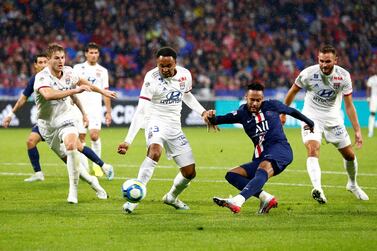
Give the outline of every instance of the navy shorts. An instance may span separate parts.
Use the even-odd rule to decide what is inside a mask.
[[[249,178],[253,178],[259,165],[263,161],[267,160],[271,163],[274,170],[274,176],[279,174],[291,163],[293,159],[293,155],[292,150],[289,143],[275,143],[267,148],[259,158],[253,159],[253,161],[248,163],[242,164],[241,167],[245,169]]]
[[[41,134],[40,135],[39,129],[37,124],[35,124],[32,128],[32,130],[31,131],[35,133],[39,134],[39,136],[40,136],[42,141],[45,141]]]

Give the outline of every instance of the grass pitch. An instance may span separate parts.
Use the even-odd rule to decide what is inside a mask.
[[[347,181],[340,154],[330,145],[322,145],[320,161],[322,172],[322,181],[328,201],[327,205],[320,205],[310,197],[311,186],[306,170],[306,152],[298,129],[285,129],[294,152],[294,161],[282,174],[269,180],[264,188],[278,199],[280,207],[271,210],[268,215],[255,215],[260,203],[253,197],[243,206],[241,213],[234,215],[227,209],[216,206],[212,201],[212,197],[233,195],[238,192],[224,180],[226,169],[250,161],[253,151],[252,144],[242,130],[230,129],[208,134],[204,128],[184,129],[194,151],[197,165],[197,177],[180,198],[192,208],[188,211],[179,211],[163,204],[160,199],[169,189],[178,170],[174,163],[163,156],[148,187],[147,196],[132,215],[124,214],[121,209],[124,202],[121,196],[121,185],[126,178],[136,177],[139,166],[145,155],[145,143],[141,131],[126,156],[117,155],[116,147],[126,134],[126,129],[110,129],[104,128],[102,132],[103,159],[115,166],[116,178],[112,181],[101,178],[100,182],[111,197],[106,201],[98,200],[86,182],[79,182],[79,205],[71,205],[66,202],[68,187],[67,171],[64,165],[43,142],[39,146],[42,169],[47,177],[44,182],[28,183],[22,181],[33,172],[27,157],[25,140],[30,130],[18,129],[0,129],[0,250],[275,250],[375,250],[377,243],[377,179],[376,158],[377,138],[368,139],[364,130],[364,147],[356,151],[359,163],[359,183],[370,197],[370,201],[360,201],[344,189]]]

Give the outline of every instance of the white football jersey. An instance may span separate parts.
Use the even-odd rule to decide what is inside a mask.
[[[109,80],[108,73],[107,69],[98,64],[94,65],[90,65],[87,61],[83,63],[77,64],[72,68],[79,77],[87,80],[94,85],[101,89],[108,89],[109,85]],[[95,92],[83,92],[77,95],[79,97],[82,104],[84,108],[87,113],[93,112],[97,112],[102,111],[102,94]]]
[[[298,87],[306,89],[305,101],[304,102],[303,114],[314,120],[319,120],[325,123],[325,126],[335,126],[343,123],[344,121],[341,112],[341,106],[343,95],[352,95],[352,81],[349,72],[339,66],[335,65],[332,73],[328,75],[323,74],[318,64],[309,67],[303,70],[296,79],[295,83]]]
[[[35,100],[37,108],[37,114],[38,118],[46,121],[52,125],[58,127],[62,124],[69,118],[74,117],[72,113],[72,108],[71,101],[70,97],[66,97],[61,99],[55,100],[46,100],[39,92],[40,88],[49,87],[56,90],[65,90],[72,89],[76,88],[76,85],[80,78],[74,73],[72,68],[68,66],[64,66],[63,71],[63,76],[59,79],[52,75],[49,69],[49,67],[45,67],[41,72],[37,73],[35,78],[34,89],[36,96]]]
[[[152,104],[146,112],[146,117],[151,120],[156,120],[162,122],[167,122],[173,125],[181,125],[182,98],[184,93],[191,91],[192,87],[192,77],[190,71],[180,66],[176,66],[177,73],[172,78],[164,78],[161,76],[157,67],[146,73],[140,95],[140,98],[148,100],[152,102]]]
[[[376,99],[377,99],[377,75],[374,75],[370,77],[367,81],[367,86],[371,88],[371,98]]]

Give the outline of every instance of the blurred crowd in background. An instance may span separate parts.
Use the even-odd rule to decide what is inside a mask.
[[[305,0],[300,1],[276,0],[160,0],[106,0],[86,1],[64,0],[20,0],[9,1],[5,0],[0,2],[0,87],[6,94],[25,87],[28,80],[33,73],[32,62],[33,56],[42,51],[52,42],[58,42],[66,48],[67,56],[66,65],[72,65],[85,60],[83,50],[87,43],[93,41],[101,46],[101,64],[109,70],[110,86],[118,89],[125,93],[137,93],[142,84],[144,74],[155,66],[154,52],[161,46],[170,45],[179,52],[178,63],[192,71],[194,91],[199,95],[208,96],[237,93],[250,79],[264,82],[268,88],[286,90],[293,82],[298,73],[307,66],[317,63],[317,55],[319,46],[326,43],[336,46],[339,58],[338,64],[351,72],[355,90],[365,89],[365,81],[373,72],[373,67],[377,65],[377,5],[375,1],[354,0],[350,1],[327,1]]]

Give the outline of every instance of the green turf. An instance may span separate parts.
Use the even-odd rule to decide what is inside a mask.
[[[101,183],[111,197],[106,201],[99,201],[87,184],[80,182],[78,206],[66,203],[68,187],[67,172],[65,166],[47,147],[45,143],[39,145],[42,167],[46,177],[45,182],[27,183],[22,180],[32,173],[25,148],[25,143],[29,130],[15,129],[0,129],[0,250],[375,250],[377,243],[377,177],[376,160],[377,138],[368,139],[364,130],[364,147],[357,151],[360,174],[358,180],[370,197],[370,201],[359,201],[350,193],[345,190],[346,178],[340,156],[332,145],[322,145],[320,163],[323,171],[322,178],[329,204],[320,205],[310,197],[311,189],[305,167],[306,153],[298,129],[286,130],[294,152],[294,161],[285,172],[269,181],[264,188],[279,199],[279,207],[266,215],[255,215],[259,204],[255,197],[249,200],[238,215],[232,215],[228,209],[218,207],[212,203],[212,196],[226,196],[237,193],[223,178],[227,169],[246,162],[251,158],[253,147],[243,131],[230,129],[208,135],[204,128],[184,129],[193,148],[197,164],[197,178],[181,197],[192,209],[188,211],[178,211],[163,204],[160,198],[168,191],[177,172],[174,163],[163,156],[148,187],[148,195],[132,215],[123,214],[121,207],[124,202],[120,192],[121,185],[126,177],[136,177],[139,165],[145,156],[144,136],[140,132],[126,157],[116,154],[117,145],[125,137],[126,129],[105,129],[102,135],[103,159],[116,167],[116,178],[112,182],[101,178]]]

